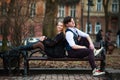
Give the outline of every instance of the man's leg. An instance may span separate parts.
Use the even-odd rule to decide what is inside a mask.
[[[78,45],[85,46],[88,48],[89,48],[89,43],[87,39],[88,38],[81,37],[78,43]]]
[[[78,49],[76,50],[72,50],[68,51],[68,57],[79,58],[83,58],[88,56],[88,58],[90,65],[93,71],[94,68],[96,68],[94,57],[93,51],[90,49]]]

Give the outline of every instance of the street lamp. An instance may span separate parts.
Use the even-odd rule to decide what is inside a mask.
[[[93,0],[88,0],[88,10],[87,23],[87,32],[89,35],[90,28],[89,23],[90,25],[89,16],[90,18],[89,12],[90,14],[90,6],[91,6],[95,5],[93,4]]]

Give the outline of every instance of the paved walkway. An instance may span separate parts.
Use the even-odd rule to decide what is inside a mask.
[[[109,80],[105,78],[107,77],[102,76],[100,77],[93,77],[92,75],[88,74],[36,74],[34,75],[30,75],[26,77],[20,76],[0,76],[0,80]]]

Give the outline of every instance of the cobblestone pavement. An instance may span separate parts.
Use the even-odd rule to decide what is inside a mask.
[[[88,74],[38,74],[36,75],[30,75],[26,77],[20,76],[0,76],[0,80],[109,80],[107,78],[103,76],[99,77],[93,77],[92,75]]]

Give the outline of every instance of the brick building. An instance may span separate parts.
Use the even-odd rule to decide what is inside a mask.
[[[89,6],[89,14],[88,11],[88,0],[76,0],[79,2],[76,4],[69,5],[63,4],[58,5],[58,13],[56,18],[58,19],[62,19],[66,16],[70,15],[70,16],[74,17],[74,18],[76,22],[77,27],[82,30],[88,33],[88,28],[87,24],[88,20],[88,13],[89,15],[89,33],[92,37],[93,40],[95,40],[95,35],[98,31],[99,29],[103,29],[104,33],[105,31],[105,22],[104,15],[105,17],[103,5],[103,0],[92,0],[94,5],[93,6]],[[35,34],[31,36],[35,36],[37,37],[42,35],[42,22],[44,17],[45,9],[45,0],[33,0],[30,4],[30,14],[31,12],[30,16],[33,18],[31,18],[27,21],[28,25],[32,25],[34,27],[34,31],[32,31],[32,34]],[[109,22],[108,26],[109,25],[108,29],[112,30],[113,34],[112,33],[113,39],[113,41],[116,41],[116,34],[118,30],[119,29],[120,29],[118,26],[118,16],[117,18],[119,10],[118,9],[119,7],[118,0],[110,0],[109,6],[108,10],[109,8],[109,14],[110,18],[108,22]],[[6,0],[9,1],[11,0]]]

